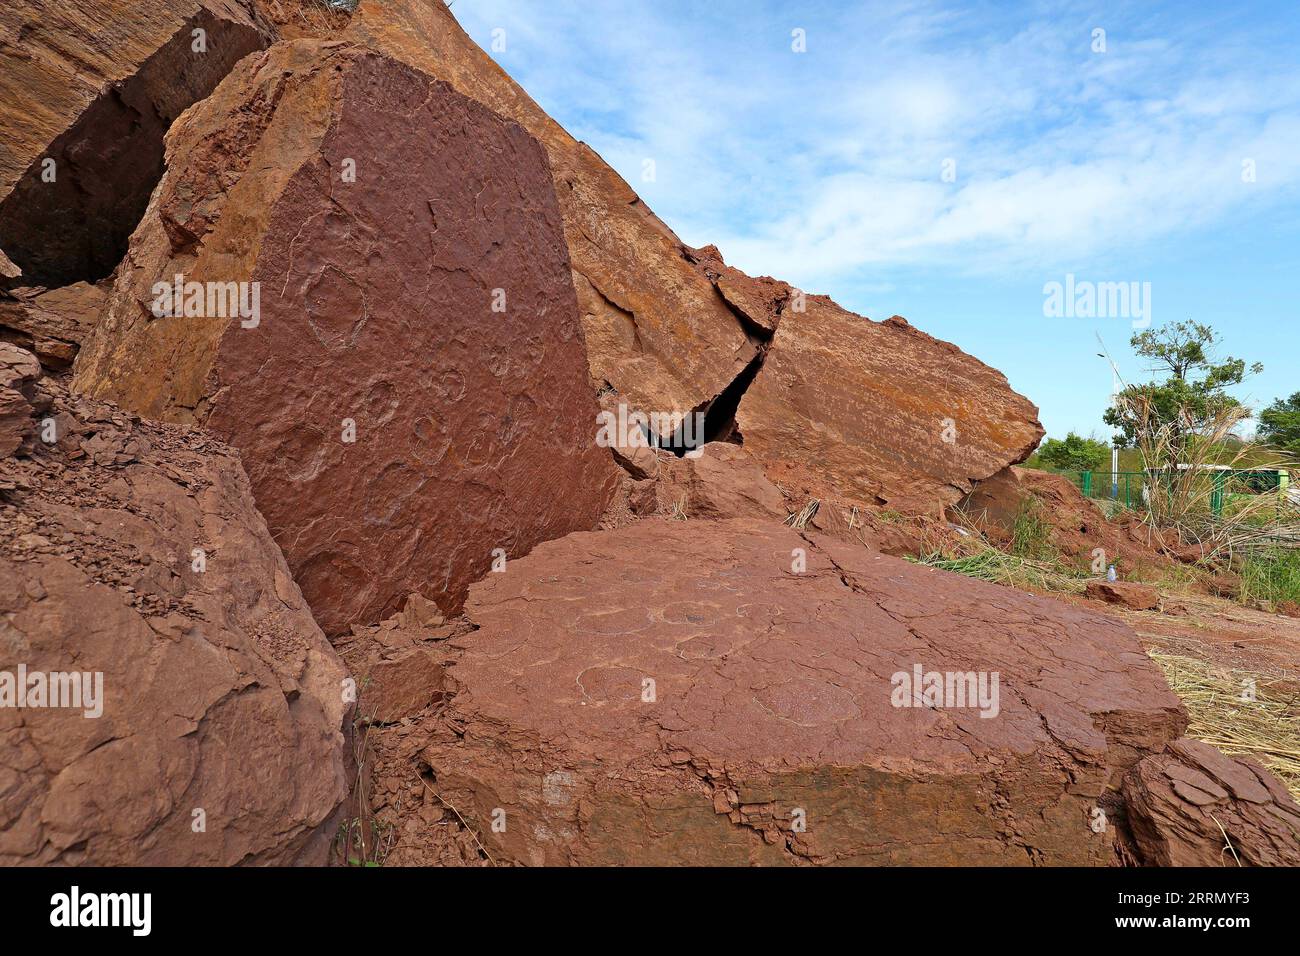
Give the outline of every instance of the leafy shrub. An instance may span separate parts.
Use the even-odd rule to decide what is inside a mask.
[[[1106,466],[1110,458],[1110,450],[1108,446],[1093,438],[1082,437],[1070,431],[1064,440],[1046,439],[1034,455],[1034,462],[1037,466],[1069,471],[1098,471]]]

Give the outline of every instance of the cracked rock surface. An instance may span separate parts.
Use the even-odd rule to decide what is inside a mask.
[[[617,467],[594,442],[596,402],[587,380],[583,340],[560,220],[544,152],[525,130],[405,64],[340,42],[285,41],[246,61],[168,136],[168,169],[132,242],[103,321],[76,361],[76,387],[161,420],[199,421],[240,450],[260,507],[324,631],[333,636],[396,611],[418,589],[448,612],[457,609],[468,584],[487,571],[497,548],[513,558],[539,541],[595,526],[618,485]],[[154,284],[179,272],[189,280],[259,282],[261,315],[255,327],[240,319],[151,317]]]
[[[1105,864],[1116,860],[1114,823],[1094,832],[1096,811],[1123,817],[1117,786],[1125,771],[1181,734],[1187,715],[1128,627],[1102,616],[770,523],[742,519],[716,522],[644,522],[615,531],[575,534],[547,544],[472,588],[465,615],[478,629],[448,640],[460,652],[449,670],[460,690],[429,728],[420,758],[430,769],[439,795],[474,823],[493,859],[528,864],[742,864],[746,863]],[[999,673],[998,715],[985,718],[978,708],[896,707],[891,701],[895,673],[925,671]],[[505,812],[504,833],[490,826],[497,809]],[[791,570],[801,548],[807,570]]]
[[[808,296],[804,313],[785,310],[762,367],[741,401],[735,418],[747,450],[763,462],[769,478],[782,487],[815,496],[910,511],[931,510],[935,502],[953,505],[972,490],[974,484],[1029,456],[1044,433],[1033,404],[1010,389],[1004,375],[951,345],[916,330],[900,317],[877,323],[845,310],[824,296]]]
[[[683,243],[639,198],[632,188],[589,147],[570,136],[470,38],[443,4],[412,0],[366,0],[353,15],[345,36],[419,68],[521,125],[545,147],[561,212],[585,334],[591,381],[598,388],[608,382],[632,406],[648,411],[685,412],[719,395],[756,355],[757,346],[707,279],[685,258]]]
[[[1123,789],[1129,809],[1131,829],[1143,860],[1161,866],[1300,866],[1300,807],[1279,780],[1252,759],[1226,756],[1207,743],[1180,738],[1163,753],[1142,759],[1125,777]]]
[[[196,429],[145,423],[109,405],[70,396],[62,382],[42,380],[34,431],[30,449],[0,460],[0,671],[103,673],[102,716],[86,718],[84,708],[0,707],[0,864],[199,865],[323,863],[336,809],[346,796],[344,667],[312,617],[253,500],[235,452]]]

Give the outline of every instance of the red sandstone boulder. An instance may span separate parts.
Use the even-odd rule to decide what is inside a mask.
[[[644,522],[617,531],[576,534],[547,544],[472,588],[465,613],[476,629],[450,639],[460,653],[450,669],[460,688],[440,718],[426,720],[417,759],[440,796],[470,822],[494,860],[534,864],[734,864],[755,863],[1094,864],[1115,862],[1117,783],[1141,757],[1158,751],[1186,727],[1184,711],[1129,629],[1111,618],[902,561],[771,522]],[[927,697],[931,674],[949,675],[950,696]],[[958,674],[971,674],[970,697],[957,696]],[[979,674],[988,693],[976,704]]]
[[[757,355],[758,345],[707,280],[685,256],[682,242],[596,153],[563,130],[463,31],[446,5],[415,0],[366,0],[352,17],[345,36],[415,66],[524,126],[546,149],[562,214],[585,336],[591,381],[596,388],[612,386],[630,406],[647,412],[688,412],[718,397]]]
[[[75,0],[19,0],[0,6],[0,246],[28,285],[54,286],[101,279],[114,269],[163,169],[163,133],[184,110],[210,93],[241,57],[270,43],[270,28],[256,21],[248,6],[232,0]]]
[[[337,42],[292,41],[250,58],[168,135],[168,169],[132,242],[103,320],[77,360],[75,385],[153,418],[202,422],[239,449],[261,509],[323,629],[331,636],[387,615],[418,589],[450,612],[496,557],[521,555],[539,541],[595,526],[619,479],[609,456],[595,445],[595,398],[587,382],[583,342],[561,225],[544,153],[525,131],[405,64]],[[240,282],[241,305],[260,300],[260,314],[154,318],[150,313],[177,274],[211,292]]]
[[[323,863],[336,810],[347,795],[345,669],[315,622],[253,503],[251,491],[235,452],[197,430],[141,423],[109,406],[68,396],[62,384],[46,381],[47,418],[56,425],[55,441],[34,440],[30,456],[0,458],[0,697],[18,675],[86,674],[79,706],[0,706],[0,864],[205,865]]]
[[[1157,589],[1148,585],[1132,582],[1089,581],[1085,588],[1085,595],[1089,598],[1139,611],[1158,608],[1160,601],[1160,595]]]
[[[1043,434],[1034,405],[1010,390],[1003,375],[950,345],[919,332],[897,317],[879,324],[844,310],[823,296],[808,296],[805,312],[786,311],[761,367],[740,403],[735,419],[747,450],[763,463],[770,479],[792,491],[906,511],[928,511],[957,502],[980,480],[1029,455]]]
[[[1005,377],[954,348],[897,322],[871,323],[819,297],[804,297],[778,279],[750,277],[724,263],[715,248],[688,249],[600,157],[567,134],[467,36],[444,5],[409,0],[366,0],[351,17],[345,37],[417,67],[523,125],[547,149],[570,254],[592,384],[644,413],[709,413],[709,440],[733,438],[738,402],[748,451],[763,464],[770,479],[794,492],[921,511],[957,501],[974,483],[1027,456],[1042,435],[1033,405],[1009,389]],[[955,442],[942,442],[946,419],[954,420]]]
[[[1128,806],[1129,824],[1141,858],[1146,864],[1164,866],[1300,866],[1300,807],[1281,783],[1253,760],[1228,757],[1205,743],[1181,738],[1163,753],[1144,758],[1126,775],[1122,789]]]
[[[666,458],[662,464],[656,489],[659,513],[668,514],[679,513],[689,518],[720,519],[747,517],[784,519],[787,514],[784,499],[779,489],[767,479],[759,465],[742,447],[724,442],[709,442],[698,449],[698,454]]]

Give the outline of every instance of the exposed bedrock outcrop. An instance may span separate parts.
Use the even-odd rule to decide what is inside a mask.
[[[594,152],[551,119],[462,29],[444,4],[410,0],[367,0],[352,17],[346,36],[416,66],[524,126],[547,149],[563,220],[587,342],[590,375],[597,388],[610,384],[631,406],[647,411],[688,412],[720,394],[752,361],[759,348],[709,282],[684,256],[682,242],[639,198],[631,187]]]
[[[1180,735],[1188,718],[1128,627],[1102,616],[770,523],[740,521],[644,522],[616,531],[575,534],[547,544],[472,588],[465,615],[478,629],[449,639],[460,654],[449,671],[460,689],[438,720],[424,723],[431,737],[418,757],[437,792],[475,826],[493,859],[533,864],[833,863],[1100,864],[1116,862],[1124,809],[1118,788],[1124,773]],[[927,683],[904,685],[917,671],[983,680],[984,696],[925,698]],[[585,599],[599,586],[600,603]]]
[[[62,383],[23,376],[32,417],[27,441],[17,455],[0,455],[0,697],[0,864],[201,865],[323,863],[335,827],[334,814],[347,794],[345,668],[311,616],[252,499],[248,481],[234,451],[196,429],[144,423],[108,405],[69,396]]]
[[[0,7],[0,248],[22,274],[23,283],[48,287],[102,279],[117,265],[163,168],[163,135],[171,123],[189,106],[209,94],[240,58],[269,44],[272,35],[247,6],[234,0],[157,0],[147,3],[112,0],[25,0]]]
[[[421,591],[449,612],[497,557],[520,555],[539,541],[595,526],[619,481],[612,458],[595,444],[596,414],[559,213],[544,152],[525,130],[404,63],[343,43],[303,40],[280,43],[245,62],[168,136],[168,168],[132,241],[100,326],[77,360],[75,386],[161,420],[202,422],[240,451],[260,507],[321,625],[330,636],[397,610],[410,592]],[[159,294],[176,274],[210,292],[200,315],[154,317]],[[211,291],[229,286],[243,297],[236,318],[213,317]]]
[[[977,481],[1028,455],[1042,435],[1034,406],[1011,390],[1003,376],[955,348],[896,322],[875,323],[841,309],[822,297],[801,297],[796,309],[791,286],[771,278],[754,279],[725,264],[715,248],[689,249],[590,148],[569,136],[467,36],[444,6],[408,0],[369,0],[352,16],[345,35],[423,69],[525,126],[548,150],[570,251],[593,385],[613,392],[633,409],[664,412],[716,411],[708,439],[731,437],[733,417],[746,444],[779,485],[803,494],[922,511],[956,502]],[[942,441],[949,419],[955,424],[956,441]]]

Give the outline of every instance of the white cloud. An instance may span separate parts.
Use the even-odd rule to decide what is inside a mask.
[[[1002,274],[1081,268],[1098,257],[1121,261],[1125,248],[1211,226],[1236,209],[1295,201],[1300,180],[1300,64],[1270,48],[1261,35],[1227,35],[1219,19],[1199,24],[1193,14],[1110,16],[1101,25],[1075,4],[1036,4],[1017,12],[913,2],[848,7],[685,3],[592,5],[574,0],[535,4],[460,1],[454,10],[480,41],[501,24],[517,39],[502,62],[545,107],[601,153],[688,243],[717,242],[729,262],[814,289],[922,263],[960,272]],[[791,53],[788,32],[796,25],[808,29],[808,53]],[[1107,53],[1094,55],[1088,47],[1095,24],[1107,28]],[[957,182],[940,180],[941,163],[950,156],[957,162]],[[1244,158],[1256,160],[1258,182],[1240,181]],[[656,182],[640,178],[645,158],[656,160]]]

